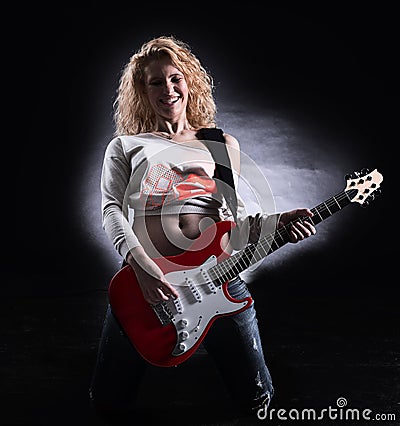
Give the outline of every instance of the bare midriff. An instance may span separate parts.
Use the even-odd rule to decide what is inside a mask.
[[[141,216],[135,217],[133,229],[141,244],[148,255],[152,258],[171,256],[176,255],[188,250],[193,243],[195,239],[199,237],[201,232],[213,224],[222,220],[218,215],[209,215],[190,213],[186,214],[174,215]],[[228,235],[225,235],[222,242],[222,247],[226,247],[228,240]]]

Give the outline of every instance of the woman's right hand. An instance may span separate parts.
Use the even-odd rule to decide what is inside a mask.
[[[171,284],[167,282],[163,273],[159,267],[145,252],[143,248],[139,246],[134,248],[127,256],[126,261],[133,269],[137,278],[145,300],[150,304],[155,304],[160,302],[169,300],[171,297],[176,298],[180,296]]]

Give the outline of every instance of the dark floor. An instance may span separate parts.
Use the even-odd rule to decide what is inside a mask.
[[[291,299],[278,285],[267,293],[255,280],[253,292],[259,306],[259,316],[267,360],[274,382],[276,394],[270,408],[288,410],[337,408],[336,401],[340,398],[347,399],[347,408],[370,409],[373,414],[394,414],[400,421],[400,390],[399,369],[400,363],[398,301],[369,297],[357,297],[357,306],[351,295],[345,299],[332,295],[323,296],[317,292],[313,301],[299,298],[295,291]],[[58,296],[44,295],[9,296],[2,311],[1,323],[5,324],[1,346],[1,426],[109,425],[122,423],[100,419],[91,409],[88,398],[88,389],[108,294],[103,290]],[[268,420],[260,420],[255,416],[242,419],[233,417],[233,409],[222,384],[207,355],[202,353],[176,368],[150,368],[143,386],[135,415],[121,424],[138,425],[180,424],[189,425],[259,425]],[[286,296],[286,302],[279,307],[265,298],[268,293],[270,297]],[[331,422],[326,419],[315,424],[368,424],[362,421]],[[273,417],[269,424],[291,424]],[[397,424],[390,421],[382,421],[382,425]],[[270,284],[276,284],[273,273]]]

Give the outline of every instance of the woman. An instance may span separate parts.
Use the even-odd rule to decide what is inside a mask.
[[[201,128],[215,128],[216,108],[213,97],[213,81],[186,43],[171,37],[159,37],[147,42],[130,59],[123,72],[115,105],[116,136],[108,145],[104,159],[101,187],[104,230],[127,265],[132,267],[137,277],[145,300],[150,304],[179,297],[177,289],[165,279],[163,272],[152,259],[181,253],[189,247],[204,228],[229,216],[231,212],[213,177],[216,164],[201,135]],[[243,411],[256,410],[269,404],[273,393],[272,379],[264,361],[254,305],[245,311],[217,320],[203,341],[205,347],[221,372],[233,400]],[[128,342],[109,308],[103,330],[96,367],[91,388],[91,398],[99,409],[121,410],[132,402],[146,363]],[[279,214],[266,214],[246,215],[243,203],[238,196],[236,236],[229,241],[229,234],[225,235],[224,246],[237,249],[257,240],[264,230],[284,226],[300,216],[313,216],[309,209],[299,209]],[[224,136],[236,184],[240,173],[240,149],[238,140],[225,132]],[[294,243],[315,233],[315,228],[306,221],[291,224],[290,241]],[[228,289],[232,297],[240,299],[250,295],[244,281],[239,276],[230,280]]]

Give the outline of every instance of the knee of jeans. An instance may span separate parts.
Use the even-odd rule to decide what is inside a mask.
[[[92,406],[96,406],[100,403],[99,400],[100,398],[97,397],[97,392],[95,392],[94,388],[91,386],[89,389],[89,399]]]
[[[255,400],[251,410],[254,412],[256,412],[262,409],[267,410],[268,408],[274,393],[274,389],[271,387],[270,391],[266,392],[263,396]]]
[[[270,390],[272,391],[268,391],[261,396],[252,400],[246,401],[242,399],[240,401],[236,401],[236,409],[241,413],[246,416],[250,415],[252,416],[255,414],[267,412],[273,395],[273,389]]]

